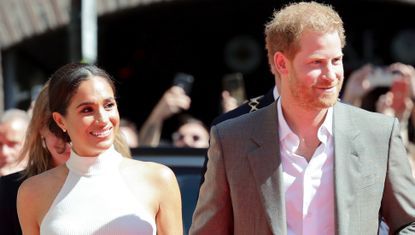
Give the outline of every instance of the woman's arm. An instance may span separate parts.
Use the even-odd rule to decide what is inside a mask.
[[[160,176],[161,178],[159,188],[160,192],[160,196],[159,207],[156,217],[157,230],[159,235],[183,235],[182,215],[182,211],[181,198],[179,186],[176,178],[172,170],[167,167],[162,167]]]
[[[34,193],[37,189],[33,186],[31,178],[23,182],[18,191],[17,200],[17,209],[19,220],[23,234],[26,235],[35,235],[40,234],[39,222],[36,217],[38,206],[36,193]]]

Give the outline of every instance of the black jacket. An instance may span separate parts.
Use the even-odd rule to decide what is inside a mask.
[[[22,172],[18,172],[12,174],[0,177],[0,233],[10,235],[21,235],[22,233],[19,222],[17,213],[16,202],[18,189],[24,179],[22,177]]]

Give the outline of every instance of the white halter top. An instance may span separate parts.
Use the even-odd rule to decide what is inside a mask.
[[[156,235],[155,217],[150,215],[131,192],[124,180],[119,171],[119,165],[123,158],[113,147],[96,157],[80,157],[73,150],[66,164],[69,170],[67,178],[42,221],[40,228],[40,234],[49,235],[111,235],[115,234],[124,235],[136,234],[145,235]]]

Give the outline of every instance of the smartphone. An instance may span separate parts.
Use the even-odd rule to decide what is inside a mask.
[[[372,87],[390,87],[392,84],[395,76],[396,75],[380,67],[376,67],[370,75],[369,74],[368,80]]]
[[[229,92],[231,96],[237,99],[239,105],[246,101],[246,94],[243,76],[241,73],[231,73],[233,74],[228,74],[223,77],[222,81],[223,85],[223,89]]]
[[[191,75],[186,73],[177,73],[174,78],[173,81],[173,85],[181,87],[185,92],[185,94],[189,96],[192,90],[194,79],[195,78]]]
[[[404,109],[406,104],[405,105],[406,99],[410,97],[410,91],[409,84],[406,80],[402,79],[397,79],[393,81],[393,82],[390,89],[393,95],[393,99],[392,106],[396,111]]]

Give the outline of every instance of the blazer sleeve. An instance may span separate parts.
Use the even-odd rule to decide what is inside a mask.
[[[213,125],[210,135],[210,146],[208,152],[208,159],[207,170],[205,176],[205,180],[200,189],[199,196],[195,211],[193,215],[193,219],[189,234],[194,235],[209,235],[213,234],[218,235],[233,234],[233,216],[229,189],[226,176],[226,172],[220,140],[217,127]]]
[[[415,234],[415,181],[412,176],[406,150],[400,137],[398,120],[395,119],[391,135],[388,162],[388,168],[385,182],[385,186],[381,209],[381,213],[390,229],[390,234]]]

